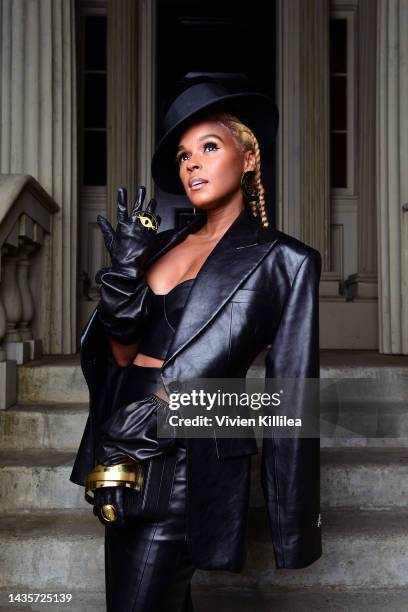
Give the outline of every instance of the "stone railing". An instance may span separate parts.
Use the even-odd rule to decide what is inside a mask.
[[[6,408],[16,402],[16,365],[39,357],[42,352],[41,338],[46,324],[46,314],[49,310],[49,270],[52,265],[50,247],[51,216],[59,210],[58,206],[33,177],[19,174],[0,174],[0,409]]]

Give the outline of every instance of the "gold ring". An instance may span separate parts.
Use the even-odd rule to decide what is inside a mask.
[[[117,517],[117,512],[115,506],[111,504],[104,504],[101,508],[101,513],[103,518],[108,522],[112,522],[116,521]]]
[[[150,230],[157,231],[159,227],[159,221],[157,217],[152,213],[144,211],[140,211],[135,214],[137,222],[144,226],[146,229]]]

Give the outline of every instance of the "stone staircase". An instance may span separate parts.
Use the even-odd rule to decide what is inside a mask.
[[[408,610],[408,414],[400,401],[388,410],[382,438],[381,427],[376,437],[364,438],[342,427],[337,428],[338,437],[322,437],[322,511],[324,554],[321,560],[303,570],[276,570],[259,481],[259,456],[254,457],[247,561],[244,573],[196,571],[193,581],[193,598],[196,612],[257,611],[378,610],[399,611]],[[99,612],[104,610],[103,528],[83,498],[83,489],[68,481],[73,460],[87,416],[87,392],[77,356],[47,358],[19,367],[19,405],[0,412],[0,539],[0,610],[58,610]],[[400,357],[391,358],[364,352],[322,351],[322,378],[354,378],[381,375],[397,394],[407,379],[408,359]],[[70,604],[9,603],[8,593],[73,593]],[[261,356],[248,375],[255,377],[262,376]],[[386,437],[387,431],[393,431],[393,437]]]

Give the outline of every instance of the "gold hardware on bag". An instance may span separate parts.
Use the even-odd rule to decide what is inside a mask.
[[[93,498],[89,493],[100,487],[122,486],[134,489],[138,491],[142,489],[144,482],[144,476],[141,462],[133,461],[130,460],[116,465],[108,466],[101,464],[96,465],[92,471],[87,476],[85,482],[85,498],[88,503],[93,504]]]
[[[116,509],[113,505],[109,504],[106,504],[101,507],[101,513],[104,519],[109,522],[112,522],[116,521],[117,517],[117,513]]]

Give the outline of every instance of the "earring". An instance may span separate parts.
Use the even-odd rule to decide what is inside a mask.
[[[258,191],[250,191],[250,185],[252,182],[255,175],[255,171],[245,171],[241,179],[241,186],[246,200],[249,204],[252,211],[253,217],[258,217],[259,197]]]
[[[244,193],[245,199],[249,202],[255,202],[257,205],[259,201],[259,195],[257,191],[250,191],[252,180],[255,175],[255,171],[245,171],[241,179],[241,186]]]

